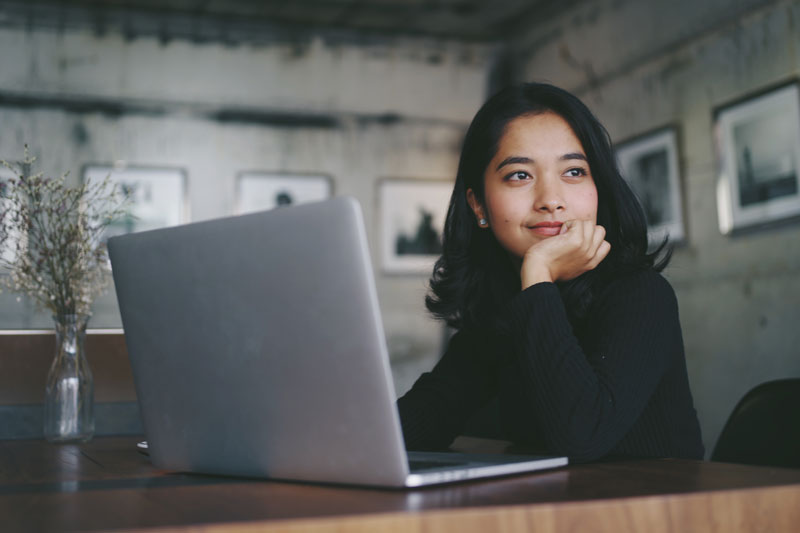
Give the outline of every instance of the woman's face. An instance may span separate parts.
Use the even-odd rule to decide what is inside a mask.
[[[470,188],[467,192],[468,200],[478,220],[484,219],[500,244],[513,256],[521,259],[531,246],[559,233],[562,223],[574,219],[597,221],[597,192],[583,147],[566,121],[554,112],[517,117],[508,124],[500,140],[497,152],[484,171],[484,197],[481,203]]]

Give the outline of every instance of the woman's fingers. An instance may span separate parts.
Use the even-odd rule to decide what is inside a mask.
[[[590,268],[587,270],[591,270],[597,267],[608,254],[610,252],[611,246],[608,241],[603,240],[600,244],[590,263]]]
[[[595,253],[605,236],[605,229],[589,220],[573,220],[565,222],[562,226],[562,233],[568,233],[575,249],[580,252],[591,255]],[[565,226],[568,229],[564,230]]]
[[[590,270],[595,268],[608,254],[610,251],[610,244],[605,240],[606,232],[604,227],[598,225],[594,225],[591,237],[590,246],[587,252],[589,259]]]
[[[591,249],[592,255],[596,255],[599,250],[602,243],[605,242],[606,231],[602,226],[596,225],[593,231],[591,241]]]
[[[559,235],[533,245],[528,251],[523,261],[521,274],[524,288],[536,281],[565,281],[576,277],[589,270],[593,269],[606,257],[610,250],[610,244],[605,240],[606,230],[589,220],[569,220],[562,225]]]
[[[580,264],[581,258],[585,263],[585,270],[589,270],[593,269],[607,256],[610,251],[610,243],[605,241],[606,231],[604,227],[587,220],[578,220],[571,223],[571,228],[574,228],[575,237],[579,239],[576,245],[576,250],[580,257],[575,258]]]
[[[598,265],[607,255],[608,255],[611,249],[611,244],[607,241],[604,240],[601,244],[596,255]]]
[[[592,245],[593,241],[594,235],[598,227],[597,225],[590,221],[583,221],[583,228],[584,238],[589,247]]]

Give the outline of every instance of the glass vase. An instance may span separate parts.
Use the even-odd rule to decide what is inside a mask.
[[[44,405],[44,437],[51,442],[86,442],[94,436],[94,390],[93,377],[86,358],[84,345],[88,315],[63,315],[54,316],[56,337],[56,354],[47,377]]]

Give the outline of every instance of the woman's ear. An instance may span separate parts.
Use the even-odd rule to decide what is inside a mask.
[[[480,227],[484,228],[488,227],[488,219],[485,210],[483,206],[474,193],[473,189],[469,188],[467,191],[467,199],[470,206],[474,213]]]

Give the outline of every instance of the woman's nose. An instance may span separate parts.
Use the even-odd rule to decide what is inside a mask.
[[[544,212],[556,212],[565,208],[565,204],[561,190],[557,183],[544,179],[538,185],[535,189],[534,210]]]

